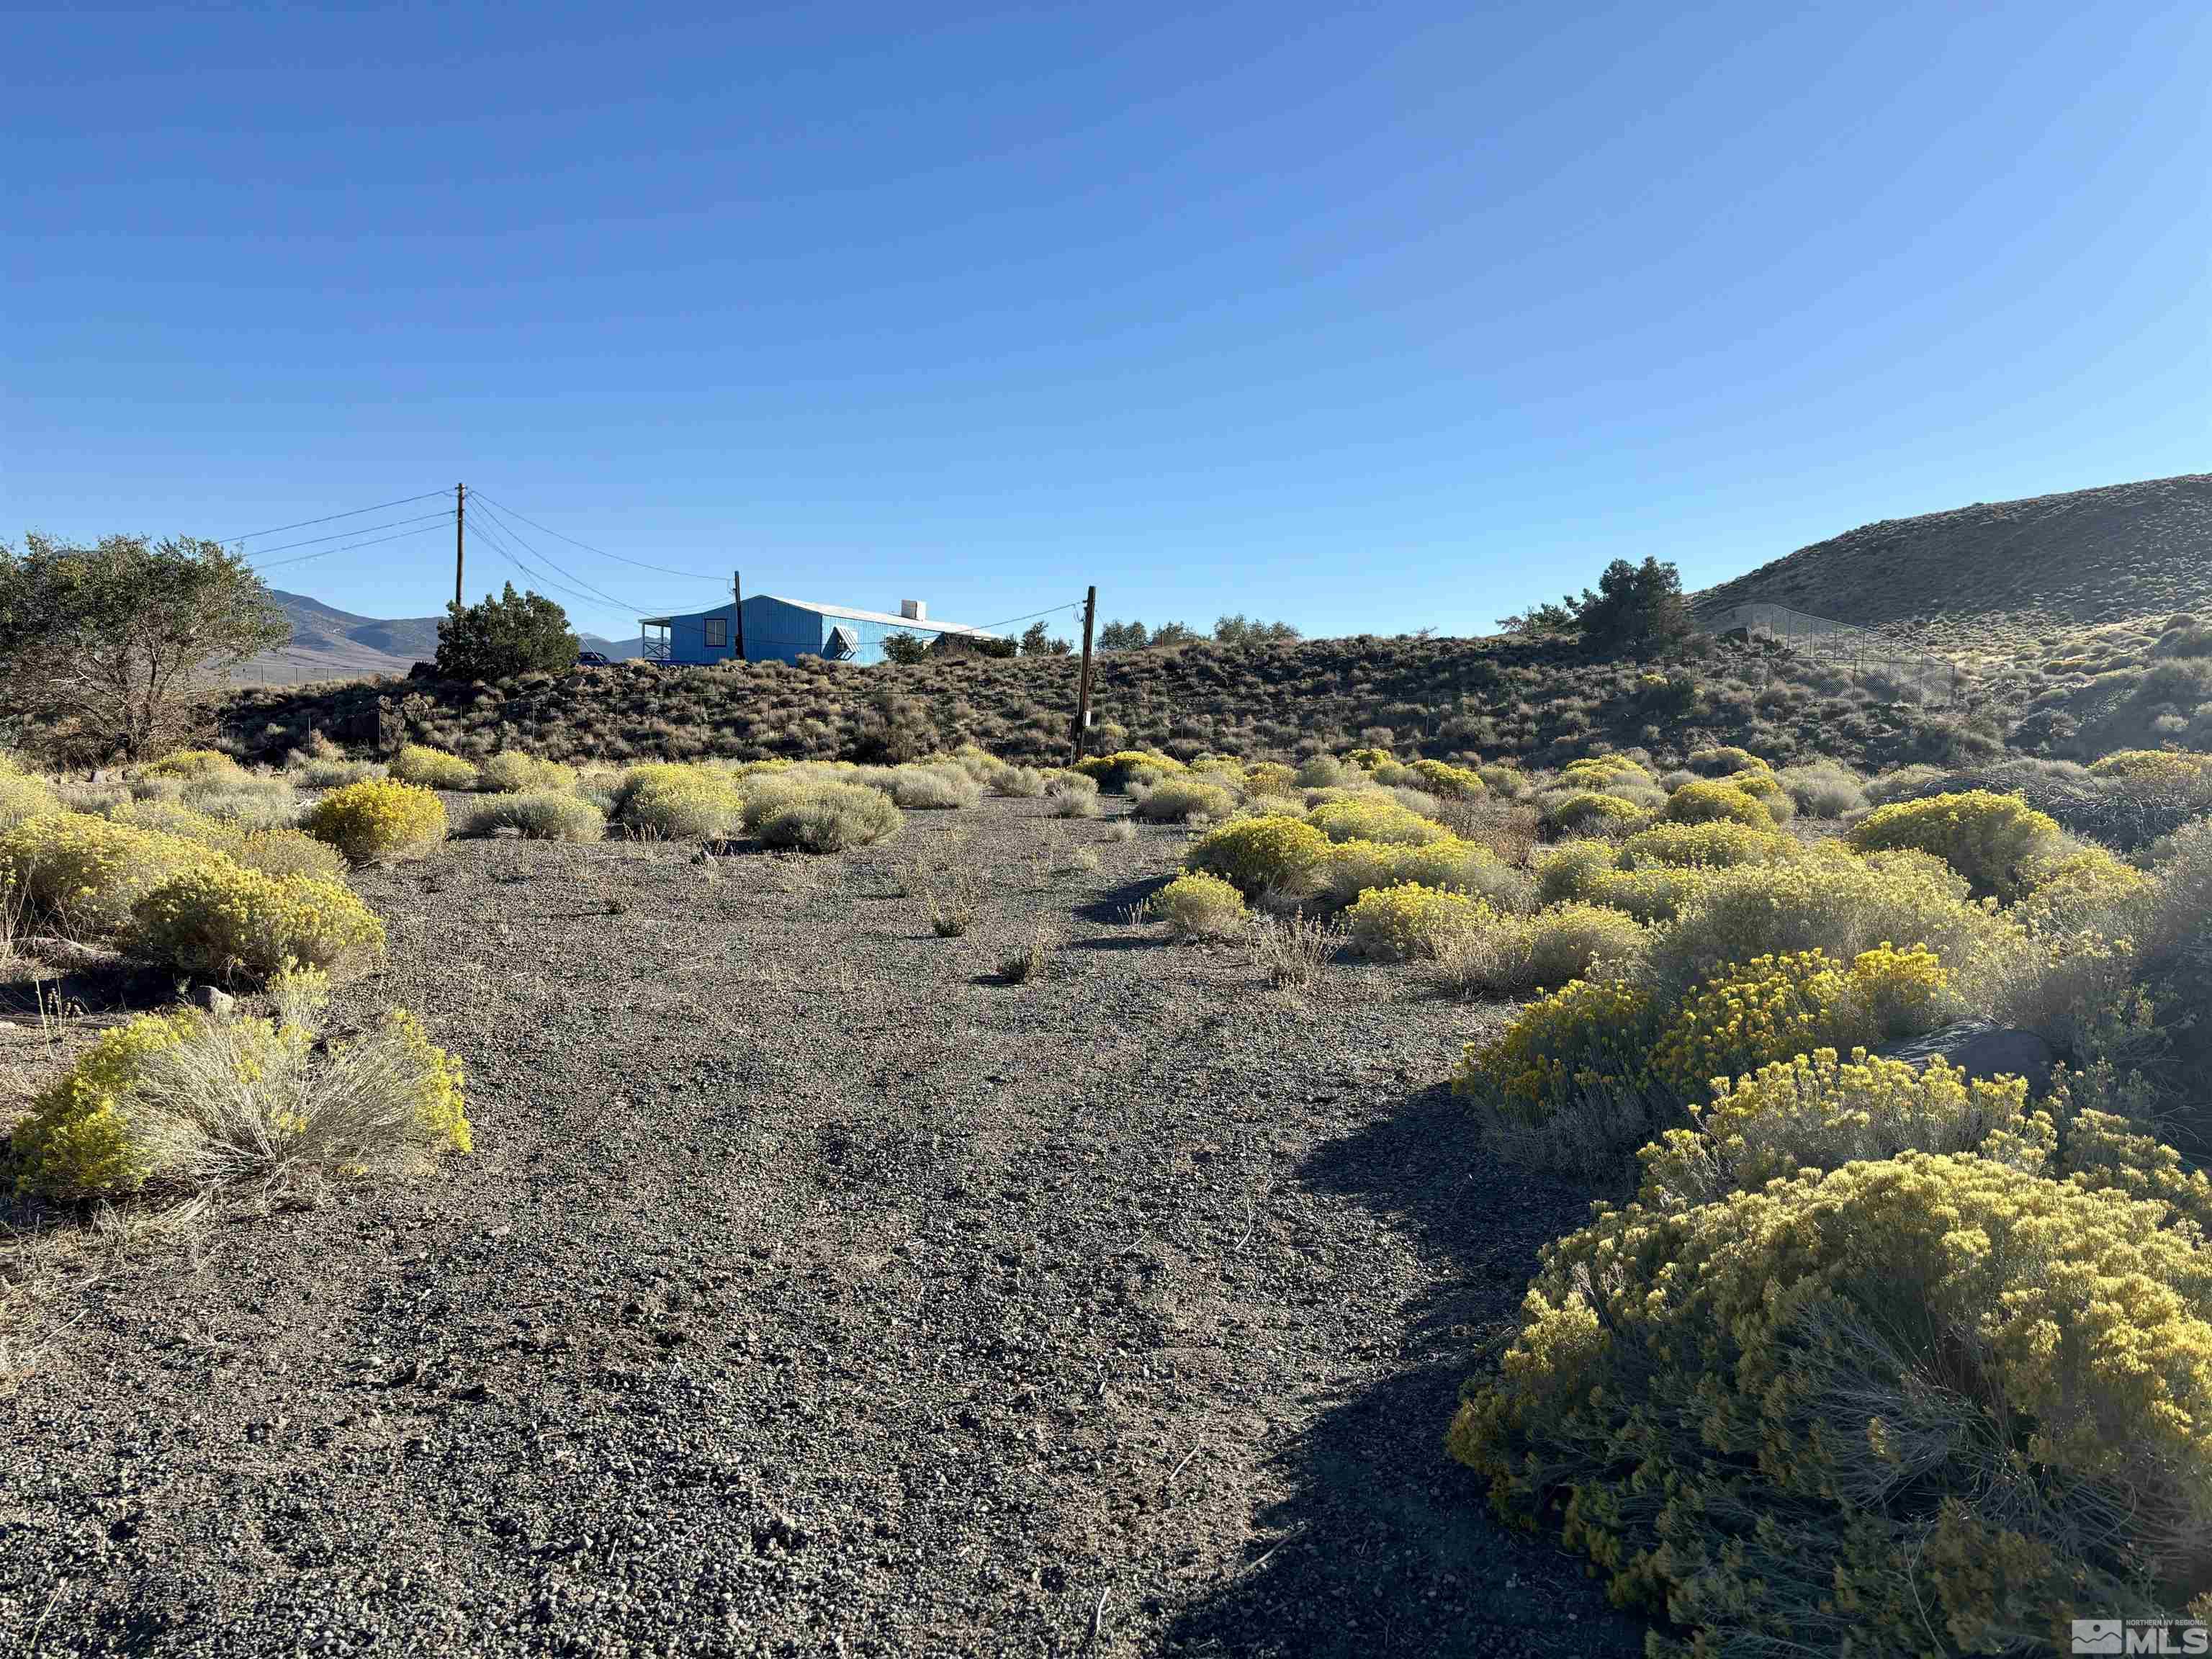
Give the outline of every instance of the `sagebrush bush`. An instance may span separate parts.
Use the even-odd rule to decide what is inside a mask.
[[[462,830],[468,836],[483,836],[506,828],[516,830],[527,839],[592,843],[605,838],[606,819],[599,806],[590,800],[565,790],[505,794],[473,806]]]
[[[1177,939],[1225,939],[1241,934],[1250,924],[1252,917],[1238,889],[1218,877],[1193,871],[1176,877],[1146,902],[1146,918],[1164,923]]]
[[[1387,793],[1377,791],[1363,791],[1344,798],[1323,802],[1309,811],[1306,821],[1334,842],[1357,840],[1394,844],[1417,845],[1444,839],[1449,833],[1443,825],[1408,810]]]
[[[0,772],[0,830],[7,830],[29,818],[55,816],[67,810],[54,787],[43,779],[9,770]]]
[[[1101,815],[1100,789],[1097,781],[1085,775],[1063,771],[1048,777],[1044,787],[1044,797],[1053,803],[1055,816],[1064,818],[1092,818]]]
[[[178,874],[222,864],[222,854],[197,842],[144,827],[82,814],[66,813],[28,819],[0,835],[0,877],[28,924],[71,938],[102,939],[127,929],[133,908],[147,892]]]
[[[860,785],[827,782],[791,795],[779,794],[769,798],[775,804],[755,822],[748,807],[748,826],[768,846],[793,848],[813,853],[832,853],[878,842],[896,834],[903,823],[899,808],[883,792]]]
[[[323,795],[308,810],[302,824],[308,834],[335,847],[356,864],[422,852],[443,841],[448,829],[445,805],[429,789],[392,779],[379,779],[344,786]]]
[[[1196,816],[1216,821],[1226,818],[1236,810],[1237,799],[1229,790],[1194,776],[1165,779],[1143,793],[1135,807],[1136,815],[1151,822],[1184,822]]]
[[[1454,938],[1476,927],[1490,910],[1467,894],[1403,883],[1364,891],[1346,912],[1345,921],[1350,947],[1361,955],[1387,960],[1435,959]]]
[[[1210,830],[1191,848],[1184,860],[1188,869],[1222,877],[1249,901],[1309,896],[1318,890],[1331,857],[1331,843],[1320,830],[1297,818],[1264,817],[1237,819]]]
[[[1629,871],[1651,865],[1719,868],[1750,864],[1773,864],[1797,855],[1800,845],[1787,835],[1729,819],[1692,823],[1675,822],[1654,825],[1631,836],[1620,847],[1618,864]]]
[[[189,749],[173,752],[131,769],[132,777],[171,778],[188,781],[240,775],[244,770],[234,757],[221,751],[204,749]]]
[[[614,814],[625,826],[644,837],[659,840],[720,840],[735,835],[747,807],[747,797],[736,774],[724,769],[686,764],[656,763],[632,768],[622,774],[614,791]]]
[[[996,794],[1014,799],[1032,799],[1043,796],[1046,787],[1045,775],[1038,769],[1026,766],[1000,764],[993,769],[987,780],[988,787]]]
[[[1938,857],[1972,884],[1976,895],[2011,897],[2020,890],[2030,865],[2060,843],[2061,832],[2057,822],[2015,796],[1978,790],[1893,802],[1878,807],[1846,833],[1847,843],[1860,852],[1917,850]]]
[[[267,1019],[183,1011],[145,1016],[102,1036],[70,1069],[42,1091],[9,1142],[9,1172],[18,1192],[60,1200],[149,1190],[202,1190],[251,1183],[265,1190],[423,1166],[437,1153],[472,1149],[458,1062],[428,1040],[413,1018],[395,1008],[380,1024],[355,1035],[327,1031],[319,1016],[325,997],[319,975],[302,973],[278,980],[276,1018]]]
[[[1615,979],[1638,968],[1649,948],[1649,931],[1618,909],[1573,902],[1551,906],[1529,916],[1486,911],[1477,917],[1474,925],[1453,935],[1437,952],[1436,978],[1461,995],[1519,996],[1560,988],[1571,981],[1592,977]]]
[[[899,809],[926,811],[961,810],[979,805],[982,793],[980,784],[963,767],[951,763],[910,763],[889,769],[861,769],[855,780],[884,790]]]
[[[1484,1476],[1498,1513],[1528,1526],[1551,1524],[1610,1577],[1613,1596],[1668,1619],[1701,1653],[1763,1652],[1778,1631],[1806,1652],[2066,1651],[2073,1615],[2179,1610],[2212,1588],[2212,1257],[2163,1204],[2082,1188],[1978,1157],[1912,1152],[1781,1178],[1760,1190],[1677,1210],[1612,1209],[1549,1249],[1497,1373],[1473,1383],[1449,1437],[1451,1454]]]
[[[476,785],[484,792],[498,793],[542,793],[574,792],[579,777],[574,768],[517,750],[503,750],[487,758],[477,770]]]
[[[349,970],[365,966],[382,955],[386,943],[383,926],[357,896],[340,882],[313,875],[270,876],[224,861],[177,875],[149,892],[134,908],[131,942],[136,953],[179,974],[216,981],[264,981],[286,967]]]
[[[1802,813],[1814,818],[1834,819],[1866,807],[1867,797],[1862,782],[1856,774],[1834,761],[1821,760],[1782,769],[1776,776]]]
[[[1683,784],[1668,797],[1665,814],[1670,822],[1680,824],[1699,824],[1724,821],[1755,828],[1770,828],[1776,820],[1764,803],[1733,781],[1699,780]]]
[[[477,787],[478,769],[465,758],[421,744],[410,744],[403,746],[388,764],[389,777],[422,787],[450,791],[467,791]]]

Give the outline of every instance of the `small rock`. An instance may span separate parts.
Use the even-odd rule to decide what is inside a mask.
[[[1923,1070],[1934,1058],[1965,1073],[1968,1080],[1987,1079],[2002,1075],[2026,1078],[2031,1096],[2039,1095],[2049,1087],[2055,1057],[2048,1043],[2033,1032],[1999,1026],[1988,1020],[1966,1021],[1915,1039],[1884,1047],[1877,1052]]]
[[[196,988],[193,996],[195,1005],[218,1017],[228,1017],[235,1012],[236,1001],[231,994],[214,986],[205,985]]]

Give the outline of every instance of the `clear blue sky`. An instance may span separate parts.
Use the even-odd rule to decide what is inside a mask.
[[[0,162],[0,532],[236,533],[466,482],[595,546],[771,592],[873,606],[920,595],[941,616],[987,623],[1100,587],[1104,614],[1197,623],[1239,609],[1322,632],[1487,631],[1500,613],[1589,580],[1609,557],[1657,553],[1700,586],[1863,520],[2209,467],[2207,226],[2212,17],[2201,5],[1266,5],[535,7],[10,9]],[[271,569],[271,582],[377,616],[430,613],[451,593],[449,533]],[[533,539],[622,603],[571,605],[585,628],[634,633],[631,608],[711,604],[718,591]],[[513,572],[477,547],[471,592]]]

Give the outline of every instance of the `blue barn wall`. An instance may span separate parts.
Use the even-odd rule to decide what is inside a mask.
[[[832,628],[842,626],[858,636],[855,653],[838,660],[865,665],[884,661],[883,640],[893,633],[905,633],[927,640],[943,630],[927,622],[887,623],[831,616],[769,595],[754,595],[743,601],[746,659],[794,661],[802,655],[822,655]],[[726,604],[708,611],[671,617],[669,625],[670,661],[681,664],[707,664],[734,659],[736,654],[732,605]],[[709,619],[722,622],[723,646],[708,644]]]

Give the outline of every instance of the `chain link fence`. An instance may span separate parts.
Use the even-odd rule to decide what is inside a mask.
[[[1914,701],[1946,708],[1958,702],[1962,695],[1962,676],[1956,665],[1947,659],[1913,651],[1871,629],[1771,603],[1753,602],[1697,615],[1697,625],[1708,633],[1776,643],[1801,656],[1832,665],[1886,700],[1903,700],[1894,694],[1909,689]]]

